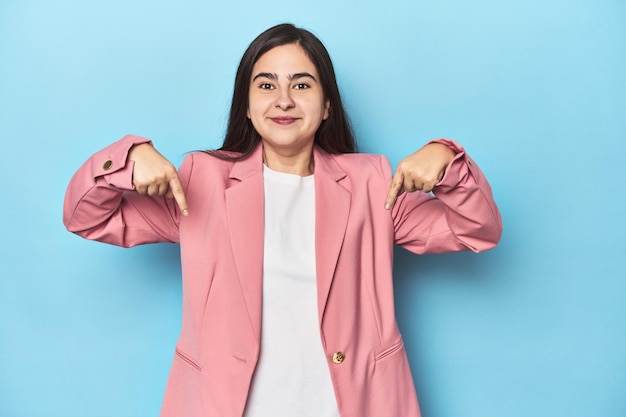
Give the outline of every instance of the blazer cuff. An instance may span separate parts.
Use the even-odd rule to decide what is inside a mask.
[[[467,173],[471,161],[468,157],[463,146],[462,146],[454,140],[443,138],[429,141],[428,144],[433,143],[439,143],[444,145],[456,153],[456,155],[448,165],[445,170],[443,178],[434,186],[440,191],[446,192],[455,187],[460,182],[462,177]]]
[[[91,158],[92,164],[91,170],[95,182],[100,178],[113,187],[124,190],[133,190],[132,176],[134,165],[134,161],[128,161],[128,153],[133,146],[144,143],[152,143],[149,139],[134,135],[126,135],[121,139],[98,152]]]

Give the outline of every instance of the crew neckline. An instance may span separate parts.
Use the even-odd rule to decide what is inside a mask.
[[[276,180],[293,184],[301,184],[305,185],[312,184],[314,180],[314,174],[309,175],[305,176],[301,176],[297,174],[287,173],[279,171],[273,170],[267,166],[268,165],[263,164],[263,172],[265,177],[271,180]]]

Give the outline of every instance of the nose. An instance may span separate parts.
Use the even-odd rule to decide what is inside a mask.
[[[295,103],[292,98],[290,89],[280,89],[278,93],[278,97],[276,99],[275,106],[283,110],[287,110],[291,108],[295,107]]]

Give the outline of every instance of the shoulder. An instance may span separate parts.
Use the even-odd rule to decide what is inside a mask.
[[[352,174],[367,175],[373,175],[387,177],[391,171],[391,165],[388,159],[384,155],[364,153],[352,153],[348,154],[339,154],[329,155],[330,158],[334,159],[336,163],[350,175]]]
[[[203,187],[220,184],[226,185],[234,165],[236,161],[222,159],[208,152],[200,151],[187,153],[178,171],[179,176],[183,185],[192,188]]]
[[[202,170],[223,170],[229,173],[236,161],[234,160],[226,159],[218,157],[216,153],[205,151],[195,151],[187,154],[184,159],[181,165],[181,169],[188,165],[193,171]]]

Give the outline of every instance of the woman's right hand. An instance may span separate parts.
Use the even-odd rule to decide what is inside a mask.
[[[178,176],[176,168],[149,143],[134,145],[130,150],[127,159],[134,162],[133,175],[133,184],[136,190],[139,194],[153,196],[157,195],[175,199],[179,208],[184,216],[188,216],[188,207],[183,188]]]

